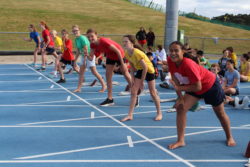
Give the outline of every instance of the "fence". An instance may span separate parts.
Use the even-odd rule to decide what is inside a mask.
[[[153,0],[128,0],[129,2],[145,7],[150,8],[157,11],[165,13],[166,9],[167,8],[163,5],[156,3],[153,2]]]
[[[185,42],[189,43],[192,48],[196,48],[210,54],[221,54],[222,50],[229,46],[232,46],[235,50],[236,52],[240,54],[245,53],[250,51],[250,39],[236,39],[232,38],[202,37],[195,37],[185,36]],[[33,50],[35,46],[34,42],[27,42],[22,39],[26,37],[29,37],[29,33],[25,32],[0,32],[0,51],[31,51]],[[110,38],[116,42],[121,44],[122,38],[124,34],[99,34],[99,36]],[[156,38],[155,45],[159,44],[163,45],[164,40],[164,36],[156,36]],[[75,39],[74,38],[71,34],[70,37],[71,39]]]

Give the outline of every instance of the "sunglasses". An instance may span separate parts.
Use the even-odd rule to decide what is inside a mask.
[[[72,30],[72,32],[78,32],[80,30]]]

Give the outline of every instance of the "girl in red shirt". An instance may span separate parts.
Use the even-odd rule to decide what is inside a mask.
[[[58,69],[61,77],[59,81],[56,82],[59,83],[64,83],[66,82],[62,68],[63,65],[71,65],[74,70],[79,73],[79,68],[75,62],[75,58],[73,52],[73,47],[72,40],[69,39],[69,35],[67,31],[64,28],[61,32],[62,36],[64,51],[61,58],[60,62],[58,66]]]
[[[224,109],[224,103],[225,95],[223,90],[218,80],[215,75],[203,67],[197,64],[192,60],[188,58],[183,57],[184,53],[184,47],[181,43],[176,41],[170,44],[168,62],[169,70],[173,79],[172,82],[178,96],[178,98],[174,107],[176,108],[177,112],[177,130],[178,138],[176,142],[169,145],[169,149],[174,149],[180,147],[185,146],[184,136],[185,132],[186,122],[186,114],[189,109],[201,99],[203,98],[206,104],[211,104],[215,113],[220,121],[223,128],[225,132],[227,139],[227,145],[232,146],[236,145],[230,130],[230,121]],[[182,91],[186,92],[182,95]]]
[[[44,21],[41,21],[40,24],[41,29],[44,31],[42,31],[42,35],[44,42],[43,40],[42,54],[41,52],[42,56],[42,66],[41,70],[45,70],[46,68],[47,56],[45,55],[50,54],[52,54],[55,58],[55,69],[53,74],[54,74],[55,77],[57,73],[57,67],[59,62],[57,53],[56,52],[54,48],[54,42],[51,35],[49,31],[49,27],[47,25]]]
[[[89,40],[91,43],[91,52],[88,57],[88,58],[92,60],[92,56],[93,58],[95,52],[97,51],[106,55],[106,78],[108,93],[108,98],[99,105],[103,106],[107,106],[114,105],[114,103],[112,95],[112,78],[114,69],[116,64],[121,66],[121,70],[125,78],[131,87],[132,84],[130,75],[126,66],[123,59],[124,57],[124,51],[120,45],[113,41],[109,39],[101,37],[102,38],[98,38],[96,31],[90,28],[87,32],[87,36]]]

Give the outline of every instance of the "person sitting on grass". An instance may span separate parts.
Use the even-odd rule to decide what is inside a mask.
[[[249,62],[250,58],[250,55],[248,54],[243,54],[240,59],[241,60],[240,71],[240,81],[243,82],[250,82],[250,60]]]
[[[169,149],[175,149],[186,145],[184,138],[186,123],[186,114],[189,109],[201,99],[203,98],[206,104],[212,105],[213,109],[221,123],[226,135],[227,140],[226,144],[229,146],[234,146],[237,144],[233,138],[230,127],[230,121],[224,109],[224,103],[225,95],[223,90],[218,80],[215,75],[203,67],[197,64],[193,61],[189,59],[184,57],[184,47],[182,43],[176,41],[170,44],[169,49],[168,66],[173,80],[172,83],[176,91],[178,98],[176,102],[175,107],[177,111],[177,116],[176,120],[177,124],[177,131],[178,137],[176,142],[168,146]],[[182,92],[186,92],[183,96]]]
[[[73,53],[73,46],[72,42],[69,38],[69,36],[68,32],[64,29],[60,32],[62,33],[63,49],[64,51],[61,57],[60,62],[58,66],[58,68],[60,75],[60,80],[56,82],[59,83],[64,83],[66,82],[63,71],[62,66],[71,65],[79,74],[79,68],[75,62],[75,59]]]

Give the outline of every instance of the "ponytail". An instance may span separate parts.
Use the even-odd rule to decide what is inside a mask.
[[[144,50],[140,45],[136,44],[136,41],[134,36],[132,35],[126,35],[122,36],[125,37],[129,39],[129,40],[133,45],[133,47],[142,51],[145,52]]]
[[[39,23],[45,27],[45,29],[50,30],[48,26],[45,21],[42,21]]]

